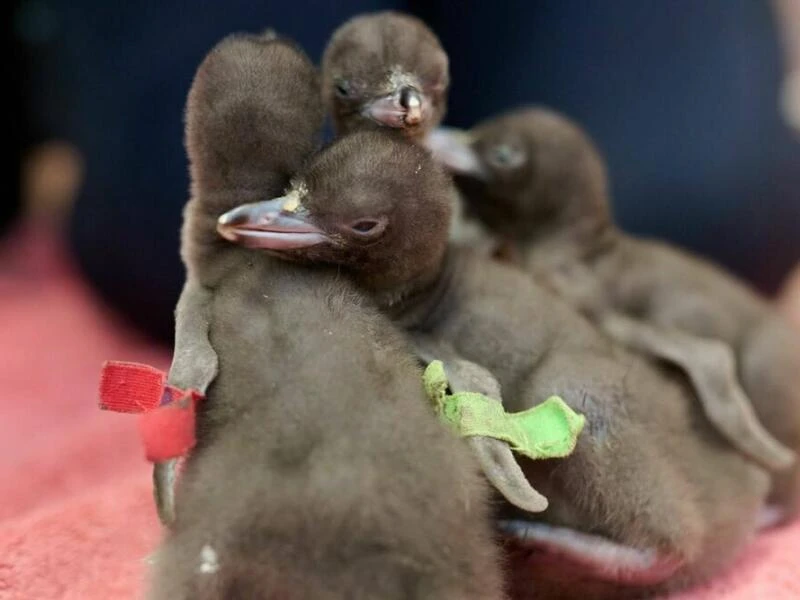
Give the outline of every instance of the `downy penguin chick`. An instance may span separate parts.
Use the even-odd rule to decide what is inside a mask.
[[[324,52],[322,61],[323,97],[337,133],[342,134],[357,130],[380,128],[390,128],[415,141],[419,141],[441,122],[445,114],[449,79],[448,57],[435,34],[420,20],[413,16],[391,11],[384,11],[356,16],[343,24],[334,32]]]
[[[532,483],[551,500],[548,510],[536,516],[508,508],[502,525],[517,544],[535,549],[532,566],[544,557],[556,557],[566,568],[562,571],[550,563],[537,571],[537,586],[516,590],[526,598],[605,598],[638,597],[705,579],[729,563],[755,532],[757,515],[768,490],[768,475],[726,444],[697,412],[696,400],[680,378],[618,347],[569,306],[536,285],[526,274],[461,247],[449,247],[446,233],[451,182],[425,149],[384,132],[359,132],[339,139],[319,154],[294,179],[288,196],[261,203],[261,213],[270,217],[240,227],[259,229],[249,243],[294,261],[336,265],[374,298],[386,313],[415,335],[427,335],[450,344],[465,358],[486,368],[499,380],[508,410],[523,410],[556,393],[588,419],[573,456],[555,461],[521,461]],[[327,239],[304,244],[302,237],[311,227]]]
[[[400,334],[335,268],[305,269],[228,242],[216,234],[218,216],[240,203],[277,195],[314,148],[323,113],[315,68],[299,50],[283,41],[236,35],[221,41],[200,64],[187,100],[186,138],[193,192],[185,211],[182,252],[190,277],[178,313],[176,358],[170,375],[188,386],[209,382],[196,424],[198,441],[176,489],[174,521],[156,555],[150,596],[153,600],[257,598],[291,600],[502,598],[502,578],[489,519],[486,486],[467,447],[435,420],[423,390],[421,372]],[[298,237],[305,244],[322,237],[321,232],[307,227]],[[295,243],[286,237],[281,248]]]
[[[786,521],[800,512],[800,466],[795,457],[800,448],[800,337],[769,300],[712,262],[662,241],[634,237],[620,230],[612,221],[607,173],[601,154],[581,127],[556,112],[536,107],[516,110],[483,123],[469,133],[470,144],[462,147],[459,154],[470,154],[473,167],[455,178],[469,206],[496,236],[509,245],[525,270],[588,315],[616,339],[636,349],[673,363],[688,374],[712,423],[742,451],[776,472],[770,502],[775,522]]]

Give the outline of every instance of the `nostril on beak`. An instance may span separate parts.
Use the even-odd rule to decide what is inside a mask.
[[[279,216],[279,212],[269,212],[261,215],[258,219],[258,225],[265,226],[273,224]]]

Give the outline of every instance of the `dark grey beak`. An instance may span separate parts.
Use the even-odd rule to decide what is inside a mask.
[[[429,105],[423,93],[415,87],[405,84],[390,95],[374,100],[365,106],[363,114],[381,125],[394,128],[401,128],[419,125],[423,120],[429,110]]]
[[[296,198],[285,196],[270,200],[243,205],[229,211],[218,218],[217,232],[227,240],[247,247],[274,250],[302,249],[328,241],[328,236],[320,229],[311,223],[306,215],[296,214],[293,209],[287,209],[286,205],[297,205]]]
[[[469,132],[455,128],[439,127],[428,134],[423,143],[431,152],[437,161],[454,174],[463,175],[484,181],[489,181],[490,175],[478,153],[474,150]]]

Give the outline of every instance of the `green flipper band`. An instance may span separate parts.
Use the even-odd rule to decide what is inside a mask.
[[[585,425],[585,417],[574,411],[558,396],[552,396],[537,406],[518,413],[507,413],[500,402],[482,394],[470,392],[447,393],[447,380],[442,361],[432,361],[425,370],[423,378],[426,391],[440,418],[454,429],[460,437],[484,436],[506,441],[511,449],[532,459],[557,458],[568,456],[574,449],[579,435]]]

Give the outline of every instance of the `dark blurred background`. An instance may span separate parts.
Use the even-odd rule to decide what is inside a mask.
[[[793,67],[800,71],[800,44],[790,45],[800,37],[798,0],[661,0],[421,1],[393,2],[374,0],[263,2],[232,0],[226,2],[31,0],[7,4],[7,42],[12,58],[10,94],[14,103],[10,120],[18,174],[28,157],[45,155],[74,174],[64,179],[76,191],[65,224],[70,251],[100,296],[140,330],[168,343],[172,334],[172,311],[185,276],[178,255],[181,210],[188,194],[187,164],[183,147],[182,107],[196,66],[214,43],[231,31],[272,27],[298,41],[316,61],[333,29],[358,12],[393,8],[419,15],[435,30],[451,58],[452,85],[447,125],[465,126],[505,109],[528,103],[548,104],[583,123],[607,155],[615,198],[615,212],[622,226],[630,232],[666,238],[716,260],[767,293],[774,294],[800,257],[800,141],[779,101],[780,89]],[[6,228],[20,214],[20,177],[13,177],[16,188],[0,206],[0,220]]]

